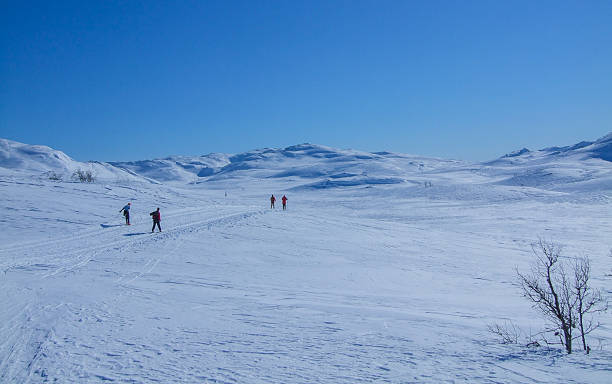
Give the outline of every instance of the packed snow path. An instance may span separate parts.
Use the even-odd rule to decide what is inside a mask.
[[[267,195],[221,198],[222,192],[163,188],[154,189],[64,184],[58,191],[54,183],[6,184],[11,201],[5,205],[5,220],[21,220],[22,230],[6,229],[0,248],[0,382],[38,383],[46,382],[325,383],[437,383],[442,382],[501,383],[608,383],[612,374],[609,315],[602,320],[606,325],[597,335],[601,348],[588,357],[578,353],[567,357],[561,351],[499,345],[486,330],[486,324],[511,319],[525,327],[541,325],[515,285],[514,267],[526,268],[531,260],[529,244],[539,234],[562,239],[570,252],[580,250],[595,257],[595,283],[610,291],[611,261],[606,256],[612,236],[609,207],[606,198],[575,202],[542,198],[493,201],[394,199],[392,210],[385,199],[368,199],[349,193],[290,195],[289,211],[267,209]],[[162,233],[152,233],[148,212],[162,204]],[[118,210],[130,198],[134,203],[132,226],[124,226]],[[40,221],[37,217],[57,218]]]

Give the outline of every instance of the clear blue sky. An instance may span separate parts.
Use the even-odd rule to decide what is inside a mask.
[[[470,160],[487,160],[524,146],[535,148],[592,140],[612,131],[612,1],[253,1],[56,1],[2,1],[0,8],[0,137],[59,148],[77,160],[134,160],[178,154],[193,155],[215,152],[235,153],[262,147],[280,147],[305,142],[372,151],[384,150]]]

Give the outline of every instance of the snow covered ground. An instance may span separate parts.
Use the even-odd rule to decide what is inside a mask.
[[[0,330],[0,383],[74,382],[185,383],[612,383],[612,314],[601,315],[603,326],[591,335],[592,353],[566,355],[559,349],[503,345],[487,331],[487,324],[511,320],[524,329],[536,332],[545,324],[519,292],[515,269],[526,270],[533,259],[530,246],[539,236],[562,243],[566,255],[589,255],[592,260],[594,286],[612,294],[612,162],[583,154],[588,145],[546,158],[550,152],[527,152],[483,165],[386,153],[370,154],[306,145],[230,156],[214,155],[215,162],[178,157],[163,161],[169,172],[157,172],[153,162],[98,164],[110,173],[93,184],[51,180],[23,167],[30,154],[15,156],[7,143],[4,157],[0,156]],[[150,212],[161,207],[163,232],[151,234]],[[269,209],[269,194],[289,197],[288,210]],[[121,206],[132,201],[132,226],[122,225]],[[45,147],[41,160],[56,153]],[[604,141],[590,145],[601,152]]]

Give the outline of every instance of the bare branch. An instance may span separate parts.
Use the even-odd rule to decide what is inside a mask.
[[[591,268],[589,259],[585,257],[575,258],[572,265],[560,258],[561,246],[540,239],[531,246],[536,260],[531,269],[531,274],[524,274],[517,270],[518,279],[524,295],[540,313],[554,325],[554,335],[558,337],[561,344],[565,346],[567,353],[572,353],[572,340],[580,338],[585,351],[589,350],[586,340],[586,336],[598,327],[599,323],[593,321],[593,314],[607,310],[607,304],[604,300],[601,291],[592,289],[589,283]],[[579,331],[579,336],[574,336],[574,329]]]

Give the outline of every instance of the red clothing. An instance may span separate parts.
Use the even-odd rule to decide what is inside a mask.
[[[287,199],[288,200],[284,195],[282,199],[283,204],[286,204]]]
[[[161,220],[161,213],[159,211],[155,211],[151,213],[150,214],[154,222],[160,222]]]

